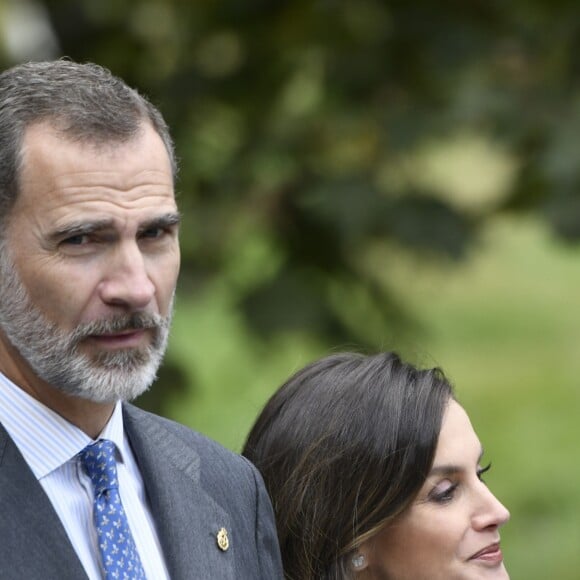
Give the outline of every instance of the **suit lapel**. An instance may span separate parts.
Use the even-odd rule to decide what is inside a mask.
[[[5,579],[19,578],[76,579],[87,577],[65,530],[48,497],[4,428],[0,424],[0,539],[0,578]]]
[[[234,550],[232,545],[225,553],[219,549],[216,538],[220,528],[230,529],[230,517],[202,487],[200,482],[201,472],[200,458],[194,450],[166,428],[159,419],[130,405],[124,405],[124,419],[126,431],[139,465],[171,578],[175,580],[206,577],[211,570],[211,577],[234,580]]]

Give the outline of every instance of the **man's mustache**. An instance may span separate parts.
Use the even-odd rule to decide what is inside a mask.
[[[106,335],[121,332],[148,329],[154,329],[158,330],[167,324],[166,319],[159,314],[143,313],[132,313],[128,315],[120,315],[101,320],[97,320],[81,324],[77,326],[71,336],[71,341],[76,342],[92,336]]]

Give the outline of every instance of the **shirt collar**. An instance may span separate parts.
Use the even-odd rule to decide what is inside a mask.
[[[93,441],[87,434],[21,389],[0,372],[0,421],[15,443],[37,479],[41,479],[74,457],[83,449]],[[127,453],[126,448],[128,444],[124,435],[122,408],[121,402],[117,402],[112,415],[99,437],[111,440],[115,443],[123,461]]]

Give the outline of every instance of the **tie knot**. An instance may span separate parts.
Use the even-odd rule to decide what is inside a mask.
[[[84,448],[80,453],[81,462],[94,487],[96,495],[100,495],[105,491],[111,489],[118,488],[117,474],[115,454],[115,445],[112,441],[106,440],[99,440],[99,441]]]

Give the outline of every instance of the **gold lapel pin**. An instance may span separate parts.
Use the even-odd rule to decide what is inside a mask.
[[[216,536],[217,544],[220,550],[224,551],[224,552],[228,550],[229,546],[229,541],[227,531],[226,529],[222,527],[218,532]]]

